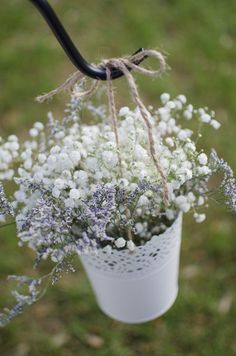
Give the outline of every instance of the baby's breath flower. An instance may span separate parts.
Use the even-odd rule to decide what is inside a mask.
[[[119,237],[119,238],[115,240],[115,244],[117,248],[122,248],[126,245],[126,241],[123,237]]]

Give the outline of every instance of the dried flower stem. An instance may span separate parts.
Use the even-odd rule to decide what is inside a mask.
[[[169,203],[169,196],[168,192],[167,179],[162,168],[158,157],[157,157],[152,131],[152,126],[149,120],[149,115],[147,110],[141,99],[134,79],[127,67],[131,64],[133,69],[139,68],[139,72],[143,73],[142,72],[146,74],[147,70],[140,68],[135,65],[133,68],[133,63],[126,59],[112,59],[109,61],[105,61],[106,67],[111,66],[118,68],[123,72],[127,79],[133,99],[138,107],[147,127],[148,133],[149,147],[151,156],[156,167],[161,176],[164,192],[163,197],[165,206],[167,207]],[[149,71],[152,72],[154,71]]]

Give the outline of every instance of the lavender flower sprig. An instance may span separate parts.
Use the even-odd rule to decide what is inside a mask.
[[[217,173],[219,172],[223,173],[223,179],[219,187],[219,191],[222,192],[225,199],[226,204],[232,212],[236,212],[236,182],[234,176],[233,171],[227,162],[226,162],[221,158],[219,158],[215,150],[212,150],[210,158],[211,165],[213,170]]]

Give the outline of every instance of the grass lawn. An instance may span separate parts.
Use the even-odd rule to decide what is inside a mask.
[[[236,249],[236,218],[219,206],[211,206],[208,212],[208,220],[201,225],[196,225],[190,216],[185,216],[181,260],[179,297],[171,310],[159,319],[142,325],[127,325],[111,320],[99,310],[86,277],[78,261],[78,273],[62,279],[59,284],[49,290],[44,298],[0,332],[0,356],[7,356],[86,356],[90,355],[103,356],[183,356],[230,356],[236,354],[236,305],[234,297],[236,290],[236,267],[235,263]],[[164,91],[174,95],[184,93],[192,104],[207,106],[215,110],[222,127],[221,132],[209,130],[208,139],[202,144],[208,152],[212,146],[236,169],[236,23],[235,19],[236,2],[232,0],[183,0],[179,1],[169,0],[121,0],[50,0],[81,51],[89,61],[97,63],[103,58],[131,53],[141,47],[158,48],[168,53],[167,59],[171,69],[163,78],[156,81],[136,76],[144,102],[158,106],[160,93]],[[62,93],[48,103],[38,104],[34,101],[34,96],[53,89],[75,70],[57,43],[46,25],[29,1],[2,0],[0,15],[0,137],[13,132],[23,136],[35,121],[45,121],[48,110],[62,118],[68,96]],[[5,282],[8,274],[30,274],[34,256],[30,250],[18,248],[14,228],[0,229],[0,308],[10,304],[10,283]],[[116,91],[120,104],[130,104],[125,81],[117,80]]]

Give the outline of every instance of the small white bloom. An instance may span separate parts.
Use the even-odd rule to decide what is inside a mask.
[[[86,171],[80,170],[81,171],[77,171],[73,174],[75,175],[73,176],[76,181],[80,184],[82,185],[86,183],[88,179],[88,173]]]
[[[186,142],[185,148],[190,151],[195,152],[196,148],[197,147],[193,144],[195,143],[189,142],[187,144]]]
[[[202,175],[207,175],[211,173],[211,169],[207,166],[201,166],[203,167],[198,167],[197,169],[199,174]]]
[[[29,130],[29,133],[31,137],[37,137],[39,133],[37,129],[33,128]]]
[[[131,110],[127,107],[122,107],[119,112],[119,116],[122,116],[120,117],[128,115],[130,111]]]
[[[201,195],[198,199],[198,203],[197,201],[198,206],[202,206],[203,205],[205,201],[203,197]]]
[[[15,135],[11,135],[8,137],[8,141],[13,142],[17,142],[18,141],[18,137]]]
[[[206,219],[206,215],[204,214],[193,213],[195,214],[193,215],[195,220],[197,223],[201,223]]]
[[[111,167],[115,167],[117,164],[118,160],[117,155],[116,155],[111,151],[104,151],[102,154],[103,159],[105,163]]]
[[[166,103],[166,107],[169,109],[175,109],[176,107],[176,105],[174,101],[169,101]]]
[[[167,145],[170,145],[168,146],[172,147],[174,146],[174,142],[172,138],[171,137],[167,137],[165,141],[166,141]]]
[[[178,95],[177,99],[181,101],[183,104],[186,104],[187,100],[186,96],[181,94],[182,95]]]
[[[32,165],[32,161],[30,157],[29,159],[27,159],[24,163],[24,168],[27,170],[31,169]]]
[[[130,251],[134,251],[136,246],[135,245],[133,241],[131,240],[130,239],[127,243],[127,246]]]
[[[65,180],[61,179],[62,178],[57,178],[54,182],[55,187],[60,190],[62,190],[65,186],[66,183]]]
[[[54,155],[50,155],[47,160],[48,164],[50,165],[54,165],[57,161],[57,157]]]
[[[191,203],[195,201],[196,199],[195,195],[191,192],[189,192],[187,196],[189,202]]]
[[[10,141],[9,150],[12,151],[17,151],[19,148],[20,147],[17,141],[12,141],[11,143]]]
[[[71,189],[70,192],[69,197],[70,195],[70,198],[74,200],[78,200],[79,199],[81,195],[79,190],[77,189]]]
[[[166,93],[162,93],[164,94],[161,94],[160,98],[162,103],[165,104],[170,100],[170,94]]]
[[[69,208],[74,208],[75,206],[75,204],[74,199],[69,198],[64,201],[66,207]]]
[[[98,163],[96,159],[97,158],[92,157],[88,157],[86,161],[88,169],[92,171],[96,171],[96,170],[98,167]]]
[[[208,161],[208,158],[206,154],[205,153],[201,153],[198,157],[198,162],[202,165],[206,165]]]
[[[76,165],[78,164],[81,158],[80,152],[76,151],[73,151],[69,153],[69,156],[72,162]]]
[[[34,127],[36,130],[41,131],[44,129],[44,125],[40,122],[35,122]]]
[[[123,248],[126,244],[126,240],[124,238],[120,237],[119,238],[115,240],[115,243],[116,247],[121,248]]]
[[[50,151],[51,154],[56,154],[60,152],[61,150],[61,148],[57,145],[55,146],[53,146]]]
[[[191,120],[193,115],[191,111],[187,110],[185,110],[183,114],[184,118],[188,120]]]
[[[59,198],[60,194],[61,193],[59,189],[56,188],[58,187],[54,187],[52,190],[52,194],[55,198]]]
[[[59,140],[60,139],[62,139],[65,135],[66,134],[62,131],[58,131],[60,132],[55,133],[55,138]]]
[[[135,227],[136,232],[138,235],[143,233],[144,229],[143,224],[141,223],[137,223],[136,222]]]
[[[204,123],[209,123],[211,120],[211,116],[208,114],[204,112],[205,113],[200,116],[200,120]]]
[[[166,212],[166,216],[168,220],[173,220],[175,218],[175,214],[174,210],[170,209],[167,209]]]
[[[179,196],[175,198],[175,203],[180,210],[186,213],[187,212],[189,211],[191,206],[190,205],[186,197],[182,195]]]
[[[210,124],[213,128],[217,130],[218,129],[219,129],[221,125],[217,120],[213,119],[210,121]]]
[[[41,164],[45,162],[47,159],[46,155],[44,154],[39,154],[38,156],[38,160]]]
[[[177,136],[181,141],[183,141],[187,139],[188,137],[188,132],[187,134],[186,130],[180,130]]]
[[[149,201],[149,200],[145,195],[141,195],[138,202],[138,206],[144,206],[148,205]]]
[[[158,130],[161,134],[165,134],[167,129],[167,125],[166,122],[162,121],[160,121],[158,125]]]

